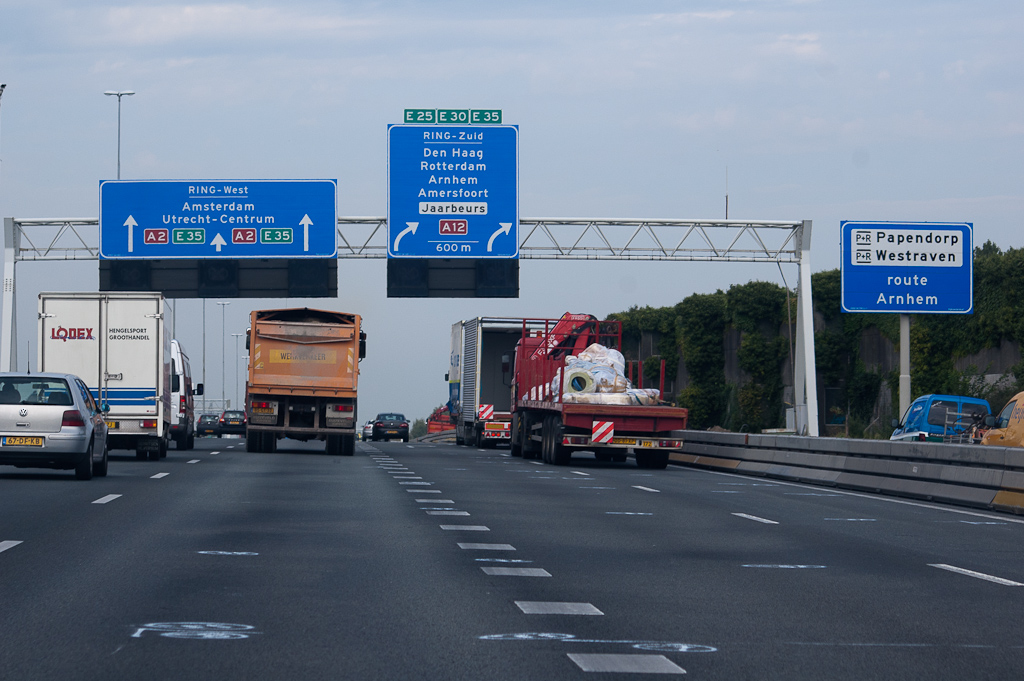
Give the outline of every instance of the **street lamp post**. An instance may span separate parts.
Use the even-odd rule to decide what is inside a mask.
[[[104,94],[110,96],[116,96],[118,101],[118,121],[117,144],[117,179],[120,180],[120,170],[121,166],[120,159],[121,135],[121,98],[124,96],[130,96],[136,93],[133,91],[105,91]]]
[[[230,302],[217,302],[217,305],[221,306],[222,312],[222,386],[222,410],[226,410],[225,381],[225,370],[224,366],[226,362],[225,344],[226,338],[225,315],[226,306],[230,304]]]
[[[230,334],[235,338],[235,371],[236,385],[235,396],[239,398],[239,404],[243,404],[243,409],[247,410],[244,406],[244,402],[240,396],[241,394],[239,383],[239,362],[240,356],[238,350],[238,341],[240,337],[245,336],[245,333]]]

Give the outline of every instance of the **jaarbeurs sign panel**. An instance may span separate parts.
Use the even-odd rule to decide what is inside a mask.
[[[841,226],[841,304],[843,312],[968,314],[973,311],[973,223],[907,223],[842,221]]]
[[[388,133],[388,258],[517,258],[519,242],[518,171],[518,126],[504,125],[389,125]]]
[[[328,258],[336,256],[336,180],[238,180],[138,181],[118,180],[100,182],[100,258],[105,259],[306,258]]]

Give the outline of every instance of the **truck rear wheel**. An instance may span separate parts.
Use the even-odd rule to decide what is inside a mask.
[[[262,434],[257,432],[248,432],[246,436],[246,452],[258,452],[262,450],[261,446]]]
[[[341,456],[353,456],[355,452],[355,435],[353,434],[341,436]]]
[[[262,434],[262,439],[260,447],[261,451],[267,453],[275,453],[277,450],[277,438],[275,433],[271,432],[267,432]]]
[[[328,435],[326,438],[326,454],[330,456],[337,456],[341,455],[342,443],[342,438],[338,435]]]

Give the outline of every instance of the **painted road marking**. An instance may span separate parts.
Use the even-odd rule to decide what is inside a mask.
[[[214,451],[210,453],[212,454],[210,455],[215,455],[220,453],[220,451]]]
[[[578,488],[581,489],[588,489],[607,490],[611,490],[615,489],[614,487],[598,486],[582,486]]]
[[[514,568],[492,567],[481,567],[480,569],[487,574],[493,576],[509,576],[532,577],[551,577],[552,575],[544,569],[540,568]]]
[[[837,497],[842,496],[841,494],[825,493],[784,493],[784,495],[791,496],[802,496],[825,497]]]
[[[488,558],[476,558],[475,561],[478,562],[490,562],[494,563],[517,564],[526,564],[534,562],[532,560],[510,559]]]
[[[986,521],[971,521],[961,520],[960,523],[972,525],[1006,525],[1006,522]]]
[[[0,541],[0,553],[14,547],[24,542],[18,540],[8,540],[4,541]]]
[[[91,503],[96,504],[105,504],[118,498],[123,495],[117,494],[110,494],[96,500]]]
[[[706,645],[663,641],[609,640],[577,638],[574,634],[547,632],[530,632],[526,633],[510,633],[479,636],[479,640],[502,641],[537,641],[575,643],[594,644],[619,644],[628,645],[635,649],[654,652],[691,653],[712,653],[718,651],[715,647]]]
[[[654,513],[638,512],[605,512],[606,514],[611,515],[616,515],[639,516],[652,516]]]
[[[875,522],[878,520],[871,518],[824,518],[825,521],[837,521],[860,522]]]
[[[447,504],[451,504],[455,503],[454,500],[446,499],[416,499],[415,501],[418,503],[428,503]]]
[[[414,489],[408,489],[407,492],[418,494],[425,494],[434,493],[441,494],[441,490],[436,490]]]
[[[198,554],[207,555],[230,556],[255,556],[260,555],[256,552],[233,551],[211,550],[205,551],[197,551]]]
[[[443,530],[449,531],[491,531],[487,526],[479,525],[442,525],[439,527]]]
[[[746,564],[741,567],[748,568],[775,569],[824,569],[828,566],[822,565],[812,565],[790,564]]]
[[[410,485],[419,486],[432,485],[435,483],[429,482],[400,482],[400,485]]]
[[[193,464],[198,463],[201,461],[198,459],[194,459],[186,462],[188,464]]]
[[[161,472],[149,477],[152,479],[160,479],[169,475],[169,473],[167,472]]]
[[[660,493],[660,490],[655,489],[643,486],[635,485],[631,487],[644,491],[651,492]]]
[[[1017,582],[1010,580],[997,577],[945,564],[928,564],[929,566],[980,579],[1007,586],[1024,586],[1024,583]]]
[[[424,479],[420,476],[408,475],[393,475],[393,479],[400,480],[402,479],[407,480],[420,480]]]
[[[737,494],[742,493],[742,492],[735,490],[712,490],[708,492],[711,493],[718,493]]]
[[[167,622],[145,624],[138,628],[132,636],[134,638],[140,638],[144,632],[149,631],[157,633],[162,637],[207,640],[230,640],[245,639],[254,634],[259,634],[253,626],[241,624],[205,622]]]
[[[511,544],[505,544],[473,543],[458,543],[459,548],[467,550],[486,550],[509,551],[515,551],[516,549]]]
[[[686,674],[685,670],[674,663],[663,655],[619,654],[581,654],[571,653],[567,655],[583,672],[609,672],[632,673],[665,674]]]
[[[590,603],[553,602],[515,601],[515,605],[519,607],[524,614],[547,614],[570,615],[603,615],[605,614]]]
[[[438,516],[470,516],[469,512],[462,511],[444,510],[426,510],[427,515]]]
[[[577,475],[586,476],[590,476],[590,474],[585,472],[577,471],[572,471],[573,474]]]
[[[776,521],[770,520],[751,515],[746,514],[742,513],[732,513],[732,515],[743,518],[749,519],[754,521],[763,523],[768,524],[780,524]]]

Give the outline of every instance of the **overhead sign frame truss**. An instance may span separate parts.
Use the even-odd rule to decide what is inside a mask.
[[[798,432],[818,436],[818,420],[807,415],[817,413],[812,314],[810,249],[811,221],[598,219],[586,218],[521,218],[519,259],[574,260],[752,262],[798,264],[796,351],[794,386]],[[0,321],[0,370],[9,370],[15,361],[15,264],[24,261],[99,260],[98,220],[94,218],[25,219],[5,218],[3,317]],[[337,222],[337,259],[387,259],[387,221],[385,217],[338,217]]]

